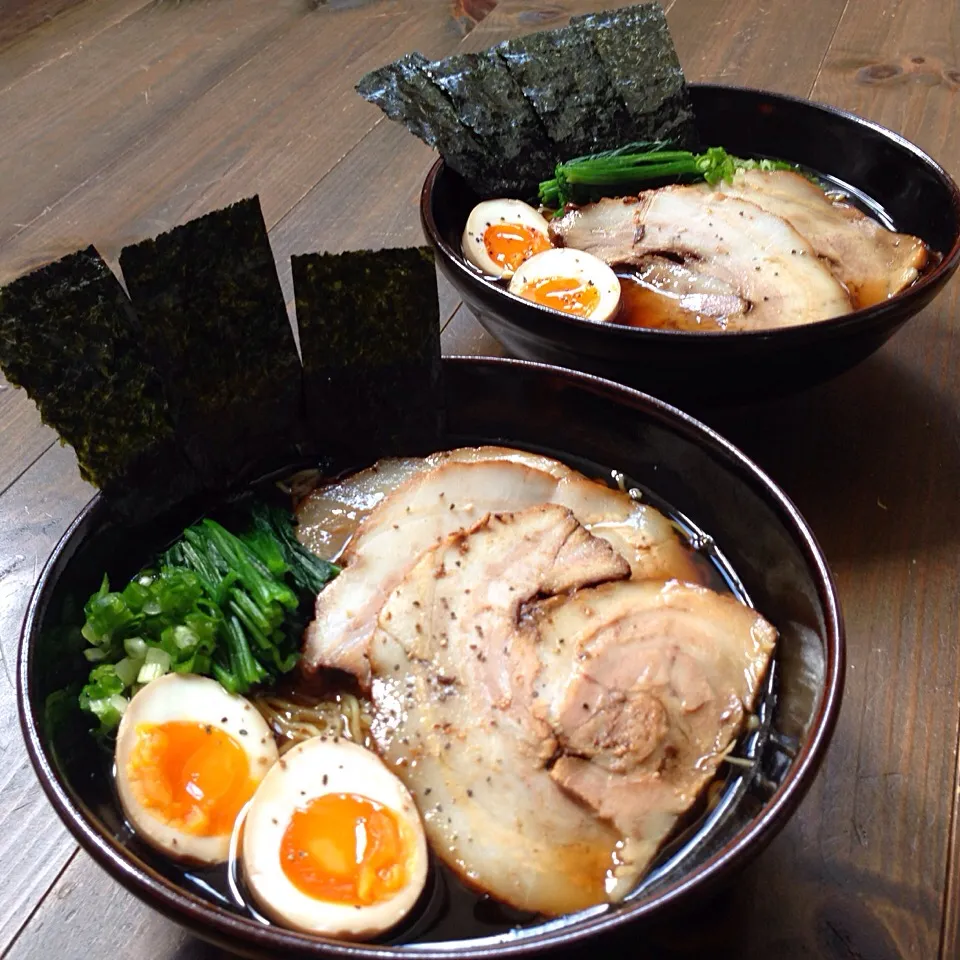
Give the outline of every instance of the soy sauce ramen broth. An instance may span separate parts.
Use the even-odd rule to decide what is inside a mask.
[[[723,332],[727,327],[727,318],[704,313],[685,307],[678,296],[647,281],[644,269],[627,264],[611,264],[620,282],[621,296],[619,307],[607,323],[644,329],[658,329],[691,332]],[[890,215],[881,205],[861,191],[834,177],[807,170],[806,174],[814,179],[831,201],[850,204],[887,229],[896,232],[897,227]],[[872,291],[850,290],[853,310],[861,309],[860,297],[864,296],[869,304],[877,301]],[[926,263],[919,273],[918,280],[937,266],[941,259],[940,255],[930,248]],[[506,292],[510,280],[483,275],[487,282]],[[464,257],[464,262],[473,269],[478,269]]]
[[[726,329],[726,319],[685,308],[677,297],[646,282],[643,269],[621,265],[614,268],[621,283],[621,303],[611,322],[621,325],[649,329],[664,329],[693,332],[721,332]],[[851,205],[887,229],[896,232],[897,227],[885,209],[870,197],[838,179],[807,170],[831,201]],[[876,295],[870,290],[850,290],[853,310],[862,309],[861,297],[869,303],[876,302]],[[920,272],[918,280],[937,265],[940,257],[930,249],[926,265]]]
[[[431,851],[428,882],[416,906],[401,924],[376,941],[383,944],[430,943],[488,937],[511,938],[533,932],[540,924],[574,922],[578,915],[553,919],[518,911],[470,888]],[[771,725],[775,699],[776,651],[754,717],[731,752],[740,760],[721,766],[719,775],[680,826],[629,899],[634,898],[688,867],[708,838],[736,818],[754,773],[759,769],[766,737],[761,734]],[[70,759],[85,770],[90,792],[84,798],[122,844],[173,884],[235,914],[268,923],[257,911],[244,887],[242,864],[235,860],[205,869],[178,864],[144,844],[124,819],[116,791],[112,755],[99,748],[90,735],[77,740],[79,755]],[[343,677],[326,676],[308,682],[296,676],[276,688],[247,695],[259,709],[268,702],[267,719],[276,735],[281,753],[303,735],[327,731],[354,738],[369,746],[369,706]],[[551,450],[540,450],[592,478],[627,491],[670,517],[709,588],[731,594],[752,607],[738,576],[707,534],[651,491],[614,470]],[[282,700],[292,711],[283,725],[277,724],[275,713],[283,708]],[[611,908],[602,904],[587,911],[592,914]],[[144,558],[131,558],[134,571]],[[272,487],[264,495],[276,494]]]

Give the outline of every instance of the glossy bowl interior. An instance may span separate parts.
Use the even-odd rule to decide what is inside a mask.
[[[629,901],[511,932],[508,928],[477,938],[475,918],[461,917],[453,927],[474,938],[451,943],[447,933],[404,946],[347,944],[265,926],[224,906],[170,872],[164,860],[138,844],[120,842],[126,832],[105,781],[61,740],[53,742],[44,724],[46,696],[85,673],[83,658],[64,656],[62,625],[97,585],[103,570],[128,577],[190,517],[169,517],[160,525],[133,533],[106,522],[103,504],[95,498],[68,529],[42,572],[24,623],[18,667],[22,725],[29,752],[43,789],[77,840],[113,877],[146,902],[206,938],[249,956],[392,958],[402,951],[430,957],[476,958],[520,954],[579,943],[695,899],[758,853],[784,824],[811,783],[829,740],[840,705],[844,660],[842,621],[830,573],[813,535],[786,496],[735,448],[688,416],[656,400],[620,386],[569,371],[515,361],[454,359],[445,362],[448,423],[444,446],[492,441],[553,453],[587,469],[616,469],[669,504],[678,516],[710,537],[701,544],[725,557],[757,607],[777,626],[781,635],[768,700],[767,724],[751,740],[757,761],[752,771],[729,773],[722,804],[662,857],[656,870]]]
[[[912,287],[883,303],[832,320],[769,331],[701,332],[633,328],[572,317],[520,299],[480,275],[461,258],[460,242],[468,213],[478,199],[459,176],[438,161],[427,175],[421,198],[421,218],[425,235],[436,251],[440,268],[486,329],[515,356],[585,370],[666,397],[743,401],[802,388],[838,375],[876,350],[907,320],[929,303],[960,264],[960,190],[944,170],[922,151],[893,132],[845,112],[787,96],[725,86],[693,85],[691,91],[701,143],[722,146],[735,155],[780,158],[803,165],[845,190],[886,225],[920,237],[943,258]]]

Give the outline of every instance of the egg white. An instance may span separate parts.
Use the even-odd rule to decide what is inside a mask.
[[[473,208],[467,220],[462,240],[462,249],[466,259],[489,276],[508,277],[514,272],[495,261],[489,255],[484,240],[485,230],[492,224],[498,222],[523,225],[541,234],[549,241],[549,228],[546,220],[533,208],[524,202],[513,199],[495,199],[482,202]]]
[[[353,940],[368,939],[395,926],[413,908],[425,885],[428,865],[427,844],[419,812],[406,788],[373,752],[342,738],[319,736],[303,742],[285,754],[260,785],[249,808],[243,829],[242,854],[244,880],[259,908],[276,923],[302,931]],[[281,863],[281,844],[294,812],[324,794],[358,794],[389,808],[398,820],[406,824],[412,845],[406,865],[408,877],[404,886],[385,901],[369,905],[356,906],[315,899],[297,889],[286,876]]]
[[[181,830],[167,823],[145,808],[136,797],[129,779],[128,764],[138,738],[138,727],[173,722],[191,722],[216,727],[232,737],[242,748],[247,757],[250,779],[258,784],[279,758],[274,736],[259,712],[244,698],[228,693],[215,679],[171,673],[149,683],[134,696],[122,717],[116,741],[116,783],[121,805],[128,821],[140,837],[160,851],[176,859],[205,864],[214,864],[228,860],[231,834],[199,836]]]
[[[593,283],[600,295],[598,305],[587,318],[597,321],[608,321],[615,313],[619,305],[621,293],[620,281],[609,265],[592,254],[572,248],[555,248],[538,254],[525,261],[513,276],[509,285],[509,291],[519,296],[526,285],[539,280],[558,279],[569,279]]]

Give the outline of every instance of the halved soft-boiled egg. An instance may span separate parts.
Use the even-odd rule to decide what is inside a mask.
[[[132,699],[121,720],[116,743],[116,781],[121,805],[130,824],[145,841],[174,858],[211,865],[228,859],[231,836],[238,816],[278,757],[276,743],[264,719],[248,701],[225,690],[216,680],[190,675],[169,674],[147,684]]]
[[[621,293],[620,280],[608,265],[591,254],[571,248],[557,248],[536,255],[523,263],[514,275],[509,285],[509,291],[527,300],[573,315],[600,321],[608,320],[617,311]]]
[[[513,275],[520,265],[534,255],[552,249],[546,220],[534,209],[524,202],[513,199],[496,199],[482,202],[473,209],[468,218],[462,240],[463,253],[468,260],[488,275],[508,278]]]
[[[411,910],[425,886],[428,864],[426,839],[418,811],[406,787],[373,752],[342,738],[315,737],[292,748],[268,774],[256,793],[244,823],[242,849],[244,879],[257,904],[272,920],[294,929],[348,939],[366,939],[391,928]]]

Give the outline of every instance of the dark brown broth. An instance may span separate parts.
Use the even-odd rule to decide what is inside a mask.
[[[428,882],[418,903],[402,923],[376,942],[387,944],[430,943],[478,938],[502,937],[543,924],[549,918],[513,909],[468,886],[431,851]],[[112,757],[94,747],[90,737],[91,763],[87,767],[100,800],[98,812],[120,841],[174,884],[232,912],[266,922],[250,904],[250,897],[245,893],[241,868],[231,877],[230,863],[202,869],[186,867],[172,861],[145,845],[124,820],[115,788]],[[704,576],[705,583],[713,589],[732,594],[749,605],[749,598],[731,566],[708,535],[647,489],[623,477],[623,487],[639,489],[641,499],[669,517],[690,549],[693,561]],[[655,864],[649,880],[654,881],[657,871],[669,870],[696,846],[709,824],[711,806],[700,801]],[[588,461],[548,451],[538,451],[562,460],[588,476],[615,487],[617,474]],[[741,777],[723,769],[712,787],[735,803]],[[293,694],[312,698],[337,691],[326,683],[291,687]],[[345,679],[345,691],[357,692]],[[771,690],[760,699],[771,703]],[[750,737],[744,733],[741,743]]]
[[[659,329],[692,332],[723,332],[727,327],[726,318],[697,313],[681,306],[677,297],[661,291],[643,280],[636,269],[622,265],[613,265],[621,285],[621,302],[616,312],[609,322],[619,325],[647,329]],[[886,229],[899,232],[887,212],[874,201],[848,185],[819,174],[811,174],[834,203],[847,203]],[[853,310],[859,310],[880,303],[886,298],[885,290],[875,284],[848,289]],[[942,261],[942,254],[927,247],[927,260],[920,269],[914,284],[934,269]],[[487,277],[487,281],[506,290],[509,282],[495,277]]]
[[[617,269],[616,273],[620,281],[621,293],[620,306],[610,321],[620,325],[653,329],[668,329],[701,332],[706,331],[717,332],[725,330],[724,320],[691,311],[683,307],[677,298],[662,292],[645,283],[637,273],[626,269]]]

